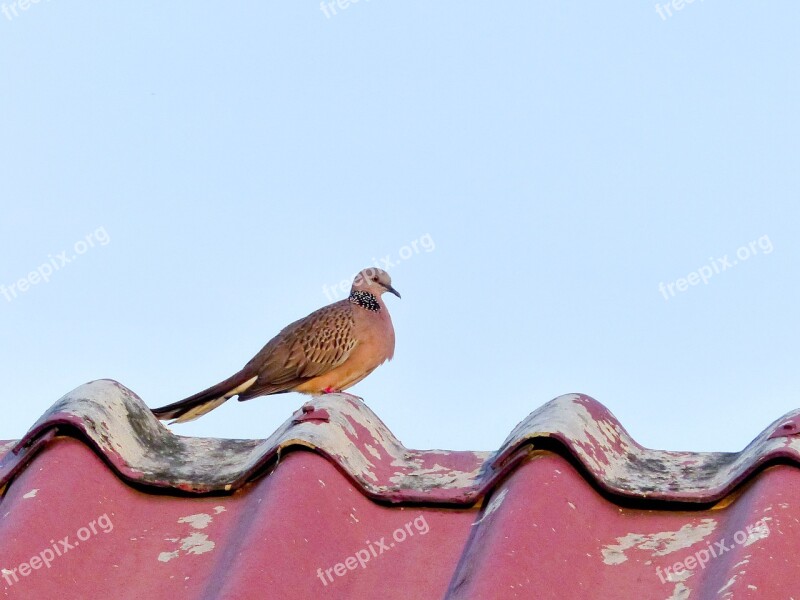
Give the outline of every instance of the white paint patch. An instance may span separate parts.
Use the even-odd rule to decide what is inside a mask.
[[[648,534],[632,533],[616,539],[617,544],[610,544],[601,548],[604,564],[615,565],[628,561],[628,556],[624,553],[629,549],[634,548],[645,551],[650,551],[651,556],[663,556],[690,547],[708,537],[717,528],[717,520],[707,518],[702,520],[698,525],[687,524],[676,531],[670,531]]]
[[[748,564],[749,564],[751,555],[747,555],[743,560],[735,564],[732,568],[734,568]]]
[[[577,395],[570,394],[562,397],[563,399],[557,406],[564,425],[566,435],[582,450],[580,458],[592,472],[600,475],[609,480],[618,480],[631,473],[626,473],[628,461],[617,459],[637,450],[631,446],[630,439],[624,434],[619,425],[608,420],[595,419]]]
[[[495,512],[502,504],[508,492],[508,488],[504,488],[496,495],[492,499],[489,503],[484,510],[484,513],[480,519],[472,525],[478,525]]]
[[[365,447],[370,454],[374,457],[379,460],[383,460],[382,459],[380,452],[373,446],[365,443]]]
[[[163,552],[159,554],[158,559],[159,561],[164,563],[168,562],[173,559],[178,558],[179,554],[178,550],[173,552]]]
[[[212,516],[206,513],[200,513],[183,517],[178,520],[178,523],[188,523],[192,528],[199,529],[203,529],[207,527],[211,522],[214,518]]]
[[[197,555],[206,553],[212,551],[215,546],[215,542],[209,540],[207,535],[197,532],[193,532],[181,541],[181,549],[188,554],[193,554]]]
[[[158,557],[159,562],[167,562],[180,556],[181,551],[186,554],[203,554],[212,551],[215,547],[215,542],[209,539],[207,535],[193,530],[189,535],[183,538],[167,538],[166,540],[180,545],[178,550],[161,552]],[[212,515],[207,513],[199,513],[179,518],[177,522],[180,524],[188,524],[191,529],[205,529],[213,520]],[[225,506],[217,506],[213,508],[215,514],[219,514],[226,511]]]
[[[22,496],[27,499],[33,498],[36,497],[37,493],[38,493],[39,489],[33,489]]]
[[[745,547],[746,547],[759,540],[769,537],[770,531],[766,521],[771,521],[772,517],[764,517],[756,524],[752,528],[748,528],[748,536],[743,545]]]
[[[737,577],[745,574],[745,571],[740,571],[732,576],[726,583],[723,587],[718,590],[717,595],[724,593],[725,592],[725,594],[724,598],[728,598],[732,597],[732,592],[726,592],[725,591],[730,587],[737,581]]]
[[[436,463],[433,467],[427,468],[420,467],[410,472],[398,472],[389,480],[395,485],[401,487],[408,485],[409,481],[421,478],[427,480],[430,487],[434,486],[440,489],[463,489],[473,487],[478,480],[485,458],[476,464],[475,470],[469,472],[456,470]],[[392,466],[408,467],[413,465],[414,459],[393,460]],[[416,461],[420,465],[421,459]]]
[[[687,600],[690,596],[691,590],[682,583],[678,583],[675,587],[671,596],[670,596],[665,600]]]

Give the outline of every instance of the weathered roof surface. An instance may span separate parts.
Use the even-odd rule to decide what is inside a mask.
[[[157,421],[137,396],[114,381],[86,383],[57,402],[19,442],[0,442],[0,597],[137,598],[633,598],[800,598],[796,536],[798,525],[798,411],[775,422],[739,454],[649,451],[634,442],[608,410],[588,396],[567,394],[544,405],[519,424],[496,453],[407,450],[366,406],[353,396],[332,394],[311,400],[265,441],[177,437]]]

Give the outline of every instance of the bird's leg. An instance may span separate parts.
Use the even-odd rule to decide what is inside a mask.
[[[331,385],[322,390],[322,395],[326,394],[335,393],[346,395],[357,399],[362,402],[364,402],[363,398],[360,397],[353,394],[348,393],[338,389],[333,388]]]

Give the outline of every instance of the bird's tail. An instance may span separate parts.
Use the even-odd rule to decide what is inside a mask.
[[[257,376],[248,371],[242,370],[229,378],[205,390],[177,402],[152,410],[153,414],[160,420],[166,420],[173,419],[172,423],[181,423],[191,421],[211,411],[220,406],[230,398],[248,389],[256,381]]]

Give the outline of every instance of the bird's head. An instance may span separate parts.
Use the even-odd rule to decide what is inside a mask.
[[[354,279],[351,291],[364,291],[369,292],[378,297],[385,292],[389,292],[400,298],[400,294],[392,287],[390,275],[385,271],[376,267],[370,267],[361,271]]]

